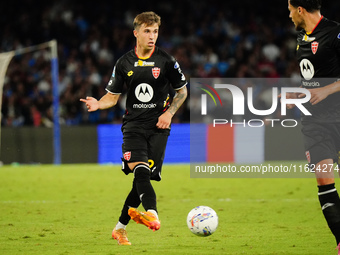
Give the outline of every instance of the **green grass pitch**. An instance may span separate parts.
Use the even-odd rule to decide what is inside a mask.
[[[335,254],[335,241],[324,220],[317,197],[316,182],[314,178],[294,179],[257,178],[249,179],[196,179],[190,178],[189,165],[165,165],[163,169],[162,181],[154,184],[157,195],[159,213],[162,225],[159,231],[154,232],[131,221],[127,229],[132,246],[118,246],[116,241],[111,238],[111,232],[117,221],[124,200],[131,186],[132,175],[125,176],[118,165],[64,165],[58,166],[44,165],[32,166],[4,166],[0,168],[0,254],[35,254],[101,254],[106,255],[129,254],[290,254],[312,255]],[[188,230],[186,223],[187,214],[194,206],[205,205],[212,207],[219,215],[219,226],[216,232],[208,237],[197,237]]]

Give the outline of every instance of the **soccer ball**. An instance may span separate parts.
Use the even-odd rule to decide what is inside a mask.
[[[196,207],[190,211],[187,217],[187,223],[188,227],[193,234],[200,236],[208,236],[215,232],[217,228],[218,224],[218,217],[215,211],[211,208],[207,206],[198,206]]]

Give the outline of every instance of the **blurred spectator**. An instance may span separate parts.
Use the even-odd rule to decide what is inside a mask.
[[[295,31],[289,19],[286,1],[273,2],[268,0],[258,1],[247,0],[231,1],[203,0],[147,1],[132,2],[96,0],[97,1],[53,0],[49,1],[37,0],[23,0],[19,1],[3,1],[0,10],[0,52],[15,50],[55,39],[58,41],[59,73],[60,121],[65,125],[108,123],[120,122],[125,106],[121,103],[109,110],[89,114],[78,99],[87,96],[99,97],[103,95],[114,65],[119,57],[134,46],[134,38],[132,32],[132,20],[137,12],[153,10],[162,17],[161,33],[158,44],[178,59],[187,78],[226,77],[254,78],[259,77],[275,78],[280,77],[299,79],[299,70],[295,58],[296,40]],[[52,98],[50,56],[48,49],[14,57],[7,70],[2,99],[2,126],[52,126]],[[339,0],[329,0],[324,5],[323,14],[327,17],[339,21],[338,13],[340,6]],[[189,101],[182,108],[176,116],[175,122],[189,122]],[[270,87],[266,87],[259,91],[260,104],[266,107],[271,104],[267,100]]]

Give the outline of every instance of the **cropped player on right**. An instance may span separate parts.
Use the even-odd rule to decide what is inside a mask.
[[[301,70],[302,82],[302,87],[308,89],[312,95],[310,101],[304,105],[312,115],[302,117],[302,131],[304,140],[306,155],[308,162],[314,166],[319,191],[318,195],[322,210],[329,227],[335,237],[340,255],[340,201],[338,193],[335,187],[333,163],[337,162],[340,149],[340,55],[340,24],[329,20],[321,15],[320,11],[321,7],[321,0],[288,0],[288,8],[290,12],[289,16],[292,20],[298,33],[297,44],[297,56]],[[290,97],[298,97],[303,95],[294,94]],[[324,78],[328,78],[326,82]]]

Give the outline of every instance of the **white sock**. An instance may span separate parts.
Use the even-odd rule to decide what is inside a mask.
[[[159,219],[158,216],[157,212],[154,210],[150,209],[146,211],[149,212],[150,212],[154,214],[157,219]]]
[[[118,224],[117,222],[115,229],[116,227],[116,230],[120,229],[124,229],[124,231],[127,225],[125,225],[118,221]]]

